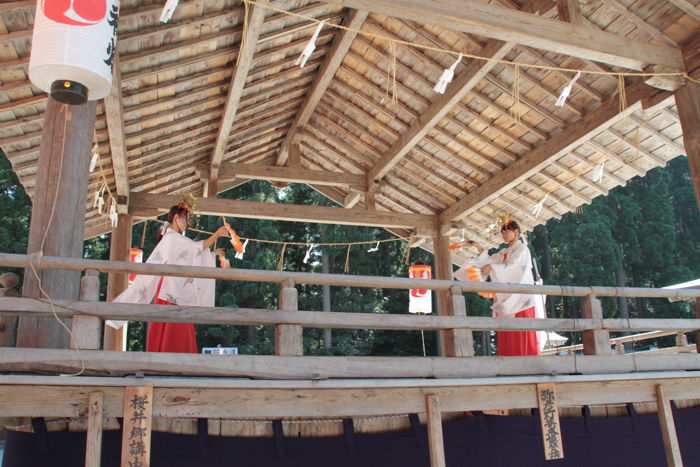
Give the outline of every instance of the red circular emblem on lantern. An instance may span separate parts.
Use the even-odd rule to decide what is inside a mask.
[[[107,0],[42,0],[42,5],[45,16],[50,19],[58,23],[62,24],[78,26],[88,26],[97,24],[104,19],[107,13]]]
[[[409,277],[417,279],[432,279],[431,266],[429,265],[419,264],[415,264],[410,266],[409,271]],[[411,289],[410,292],[411,296],[418,298],[420,298],[426,295],[428,291],[427,289]]]

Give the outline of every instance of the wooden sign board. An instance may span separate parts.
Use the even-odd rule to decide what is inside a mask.
[[[545,457],[546,460],[552,460],[564,458],[563,446],[559,416],[557,404],[557,397],[555,385],[550,383],[546,384],[537,384],[537,395]]]
[[[121,467],[150,467],[150,449],[153,403],[153,387],[148,385],[143,387],[127,387],[124,391],[123,431],[121,461]]]

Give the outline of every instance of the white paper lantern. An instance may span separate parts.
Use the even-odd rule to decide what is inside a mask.
[[[117,28],[118,24],[119,0],[39,0],[37,4],[32,43],[32,49],[29,67],[29,77],[34,85],[50,94],[59,101],[74,104],[85,102],[85,94],[88,100],[97,100],[105,97],[110,93],[112,80],[112,68],[116,54]]]
[[[409,294],[409,313],[414,314],[432,314],[432,291],[429,289],[410,289]],[[409,277],[413,279],[431,279],[432,275],[431,266],[422,264],[414,264],[409,267]]]

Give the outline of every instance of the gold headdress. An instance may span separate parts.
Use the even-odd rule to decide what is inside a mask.
[[[193,213],[196,207],[197,198],[193,195],[191,193],[186,195],[185,195],[183,199],[178,205],[178,207],[186,209],[189,213]]]

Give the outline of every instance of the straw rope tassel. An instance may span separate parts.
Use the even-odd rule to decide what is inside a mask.
[[[511,112],[514,122],[519,126],[521,122],[520,105],[519,83],[520,81],[520,65],[516,64],[514,67],[514,73],[512,93],[512,103]]]
[[[624,74],[618,74],[619,99],[620,109],[620,113],[624,112],[627,107],[626,89],[625,87]]]
[[[249,12],[249,0],[242,0],[244,7],[244,12],[243,25],[241,39],[240,46],[239,50],[244,50],[245,45],[244,43],[247,33],[248,28]],[[238,66],[239,61],[242,54],[238,53],[236,59],[236,66]]]
[[[350,259],[350,255],[351,247],[353,245],[348,245],[346,255],[345,261],[344,272],[346,274],[348,274],[350,270],[349,263]]]
[[[278,261],[277,268],[278,271],[282,271],[284,267],[284,260],[286,252],[287,244],[288,243],[283,243]]]

